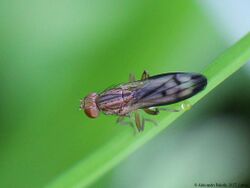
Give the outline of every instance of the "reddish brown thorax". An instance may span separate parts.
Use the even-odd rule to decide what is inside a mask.
[[[89,94],[89,95],[85,97],[83,102],[85,102],[81,105],[81,109],[83,109],[86,115],[91,118],[95,118],[98,117],[99,113],[99,110],[96,104],[97,93],[93,93]]]

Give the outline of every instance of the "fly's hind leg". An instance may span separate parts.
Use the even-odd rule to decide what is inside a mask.
[[[159,111],[163,111],[174,112],[181,112],[186,111],[191,109],[192,105],[188,102],[183,102],[180,107],[179,109],[165,108],[158,108]]]
[[[149,74],[145,69],[143,73],[142,72],[141,80],[144,80],[149,78]],[[130,73],[129,76],[129,82],[133,82],[136,81],[135,75]]]
[[[151,107],[153,108],[147,108],[143,109],[147,114],[154,115],[158,115],[159,113],[160,112],[158,108],[157,108]],[[151,119],[145,118],[143,118],[143,123],[144,125],[146,121],[151,123],[157,126],[157,122]]]
[[[145,108],[143,109],[147,114],[154,115],[158,115],[159,113],[159,109],[157,108]]]
[[[150,77],[148,72],[145,70],[144,70],[143,74],[142,72],[141,80],[145,80],[149,78]]]
[[[184,101],[181,105],[181,109],[184,111],[187,111],[191,109],[192,107],[192,106],[187,100],[185,103]]]

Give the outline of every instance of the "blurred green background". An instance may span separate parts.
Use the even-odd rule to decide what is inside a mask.
[[[161,0],[152,1],[148,0],[119,0],[69,1],[63,0],[57,1],[1,0],[0,5],[0,55],[1,99],[0,150],[0,187],[22,187],[26,188],[43,187],[81,160],[85,159],[111,140],[117,133],[130,128],[116,125],[114,117],[102,116],[95,120],[89,119],[78,110],[80,98],[93,91],[99,92],[108,87],[118,83],[127,81],[129,73],[134,73],[139,77],[143,70],[148,70],[152,75],[172,71],[186,71],[201,72],[209,63],[229,46],[229,42],[223,37],[225,31],[219,29],[197,1],[175,1],[169,2]],[[174,123],[166,130],[92,185],[91,187],[193,187],[195,183],[244,183],[250,181],[250,151],[249,147],[250,119],[249,106],[250,102],[249,74],[248,70],[240,70]]]

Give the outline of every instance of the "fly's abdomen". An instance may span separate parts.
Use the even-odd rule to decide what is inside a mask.
[[[170,104],[178,102],[186,99],[191,97],[204,89],[207,84],[207,79],[203,75],[194,73],[183,73],[179,72],[177,73],[170,73],[154,76],[149,78],[147,83],[139,90],[136,92],[135,96],[141,108],[153,106],[157,106]]]

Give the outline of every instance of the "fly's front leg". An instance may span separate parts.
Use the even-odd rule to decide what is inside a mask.
[[[128,116],[119,116],[116,122],[117,123],[121,125],[128,125],[132,127],[135,132],[133,133],[136,134],[137,132],[137,131],[135,127],[134,126],[133,122],[131,121],[131,117],[129,114]],[[130,118],[130,121],[125,121],[125,119],[126,117]]]
[[[121,125],[129,125],[133,127],[133,123],[130,121],[125,121],[125,119],[126,117],[130,117],[131,116],[119,116],[116,122],[117,123]]]
[[[149,78],[149,74],[145,69],[143,73],[142,72],[141,80],[145,80]]]
[[[159,113],[159,109],[157,108],[145,108],[143,109],[147,114],[154,115],[158,115]]]

